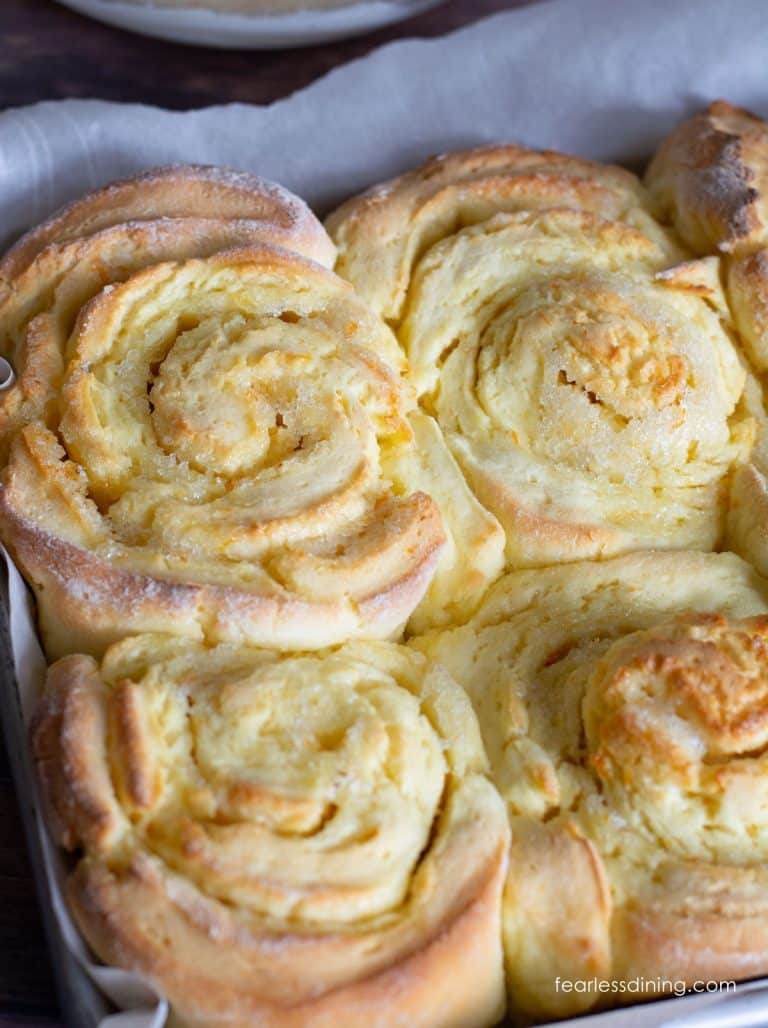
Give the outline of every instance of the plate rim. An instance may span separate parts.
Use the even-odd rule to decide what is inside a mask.
[[[310,45],[376,30],[405,19],[440,4],[446,0],[364,0],[335,8],[267,13],[230,12],[196,7],[162,8],[149,3],[134,3],[123,0],[57,0],[65,7],[113,26],[144,35],[187,44],[220,48],[275,48],[283,46]]]

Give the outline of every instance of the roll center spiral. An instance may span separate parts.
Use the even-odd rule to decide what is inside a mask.
[[[514,296],[488,318],[478,337],[473,392],[492,425],[510,441],[542,459],[610,479],[657,483],[666,475],[671,461],[674,471],[693,475],[702,482],[713,472],[706,460],[695,466],[700,454],[728,448],[733,401],[723,395],[721,404],[713,411],[710,393],[702,387],[717,380],[718,368],[711,354],[698,354],[678,316],[665,310],[657,297],[646,297],[604,276],[581,277],[541,282]]]
[[[583,708],[589,766],[618,808],[645,825],[653,834],[686,853],[700,850],[715,858],[720,851],[733,853],[740,839],[748,852],[756,845],[768,845],[764,829],[766,767],[768,763],[768,619],[764,615],[733,621],[722,615],[689,615],[615,642],[595,668],[587,685]],[[685,829],[695,822],[696,833]]]

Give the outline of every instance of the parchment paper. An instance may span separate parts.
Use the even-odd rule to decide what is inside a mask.
[[[434,152],[499,140],[514,141],[630,163],[642,161],[678,119],[709,100],[721,96],[768,114],[768,3],[764,0],[626,0],[550,0],[501,14],[439,40],[398,42],[333,72],[309,88],[265,109],[234,104],[181,114],[139,106],[87,101],[46,103],[0,114],[0,235],[4,244],[63,202],[116,177],[172,161],[218,163],[251,170],[277,180],[304,196],[321,213],[351,192],[397,172]],[[100,1020],[95,1014],[78,1016],[78,1024],[128,1028],[160,1028],[168,1013],[163,1001],[131,975],[94,966],[78,938],[59,894],[60,857],[46,839],[31,786],[28,757],[19,756],[14,766],[34,821],[56,923],[75,959],[118,1006],[133,1012]],[[727,1000],[714,1022],[714,995],[677,999],[573,1023],[617,1027],[704,1024],[687,1017],[709,1015],[708,1025],[765,1025],[768,1021],[767,982],[744,988],[741,998]],[[40,685],[41,660],[23,586],[13,566],[8,567],[13,657],[25,719]],[[10,737],[18,742],[24,735],[17,696],[5,696],[0,703]]]

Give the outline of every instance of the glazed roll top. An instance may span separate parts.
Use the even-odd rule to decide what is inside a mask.
[[[159,264],[99,293],[81,312],[69,342],[63,384],[48,426],[39,420],[23,428],[14,441],[1,495],[4,537],[37,593],[48,653],[95,652],[126,633],[154,629],[219,641],[244,641],[285,648],[318,648],[358,635],[384,637],[400,629],[426,590],[445,538],[436,502],[404,481],[414,463],[414,434],[407,417],[410,401],[396,368],[400,353],[387,328],[366,310],[347,284],[320,266],[279,248],[259,247],[192,261]]]
[[[266,651],[205,647],[165,636],[139,636],[111,647],[100,665],[84,655],[65,658],[53,666],[32,730],[34,753],[58,838],[77,855],[67,889],[78,924],[102,960],[142,972],[169,997],[179,1023],[187,1025],[453,1025],[460,1028],[493,1024],[503,1013],[503,977],[499,921],[508,832],[503,805],[485,775],[485,756],[469,701],[445,672],[405,648],[389,643],[350,644],[334,652],[285,656]]]
[[[520,566],[596,557],[649,546],[713,548],[724,535],[730,471],[749,458],[763,401],[730,336],[730,317],[718,279],[717,261],[695,261],[651,218],[643,188],[629,173],[571,158],[508,147],[448,156],[351,201],[327,222],[339,249],[338,269],[392,323],[407,354],[422,408],[435,416],[476,497],[500,519],[505,530],[507,563]]]
[[[63,373],[67,340],[81,308],[107,284],[121,282],[138,270],[163,261],[205,257],[233,247],[262,242],[283,246],[327,265],[333,264],[335,251],[332,242],[307,206],[297,197],[278,186],[246,173],[199,166],[181,166],[162,169],[110,185],[73,203],[21,238],[0,262],[0,353],[13,364],[18,377],[15,387],[0,394],[0,457],[5,458],[14,431],[33,419],[50,416]]]
[[[696,254],[722,254],[727,295],[743,347],[764,388],[768,361],[768,124],[753,114],[720,100],[678,126],[661,146],[648,169],[647,182],[660,217],[669,220]],[[768,510],[768,435],[765,420],[761,417],[759,438],[748,462],[734,473],[727,541],[730,547],[757,564],[763,574],[768,573],[768,545],[764,525]]]
[[[748,978],[768,970],[768,875],[764,866],[768,855],[768,713],[768,583],[734,555],[645,553],[605,562],[515,573],[502,578],[469,625],[413,643],[445,666],[471,694],[497,783],[510,813],[513,839],[504,908],[504,931],[511,1004],[526,1015],[547,1018],[574,1014],[599,1000],[632,1000],[619,986],[639,976],[686,981]],[[600,979],[613,984],[611,993],[569,993],[557,988],[556,979]]]

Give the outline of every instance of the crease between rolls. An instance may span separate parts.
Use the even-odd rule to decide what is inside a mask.
[[[646,180],[657,216],[671,223],[696,255],[719,254],[726,293],[745,355],[758,376],[764,397],[768,350],[768,211],[766,206],[768,135],[768,124],[750,112],[719,100],[680,124],[661,145],[647,171]],[[768,553],[764,529],[768,500],[765,416],[759,419],[757,442],[748,460],[736,469],[733,479],[726,540],[728,546],[756,564],[763,573],[768,572]]]

